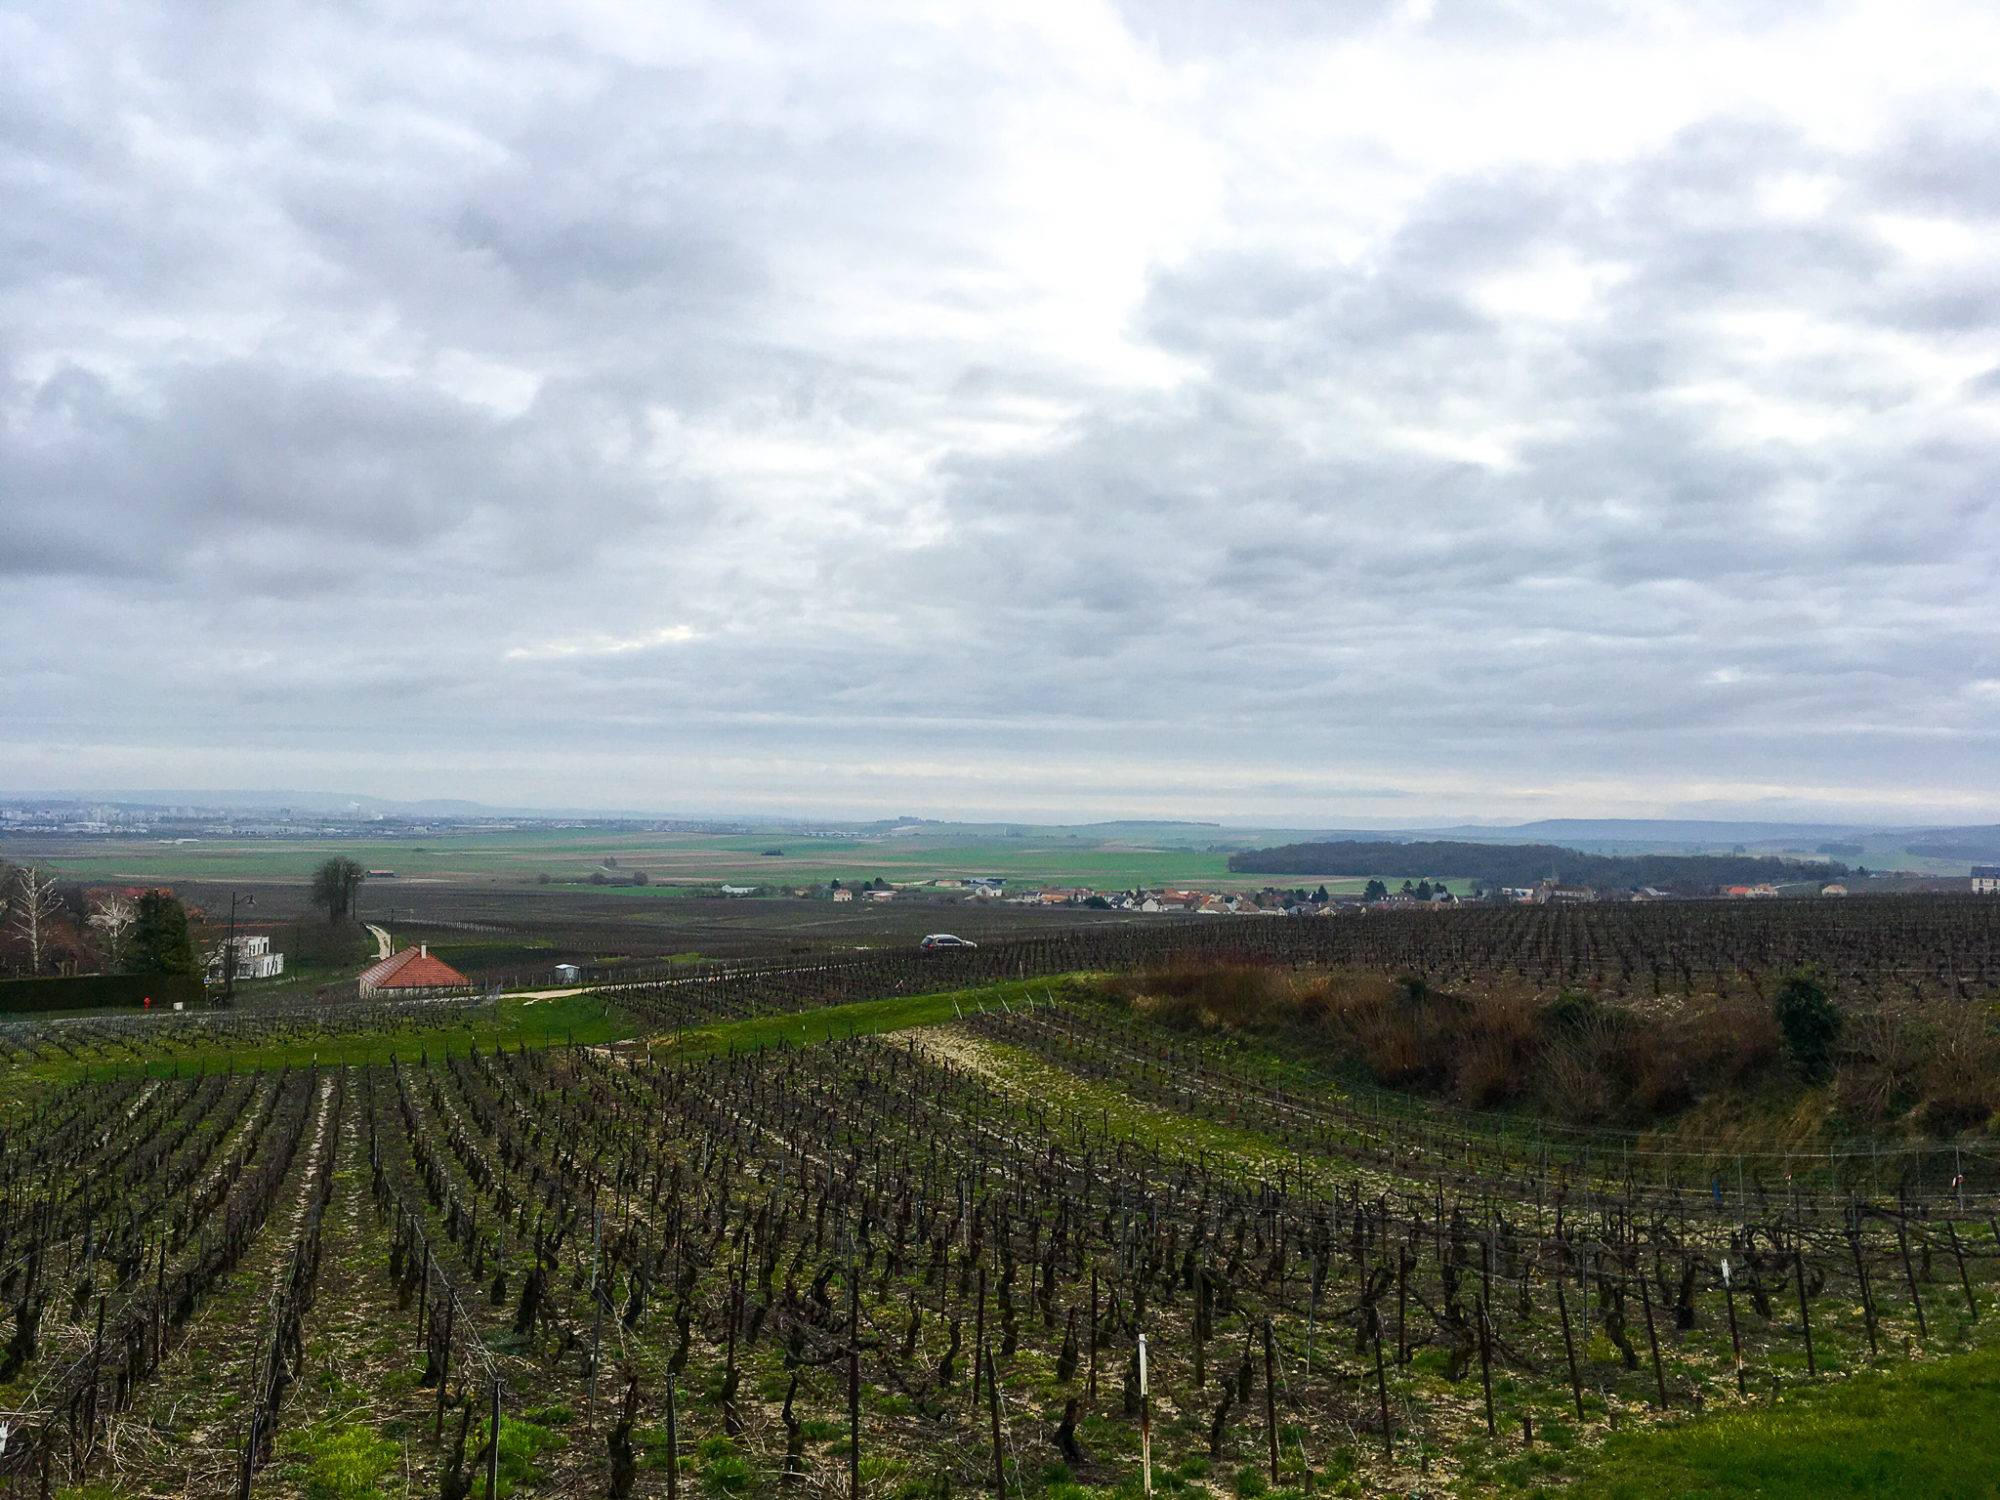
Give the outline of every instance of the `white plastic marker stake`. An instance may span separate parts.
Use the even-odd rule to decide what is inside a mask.
[[[1149,1393],[1147,1343],[1146,1337],[1142,1332],[1138,1337],[1138,1363],[1142,1452],[1142,1472],[1143,1494],[1150,1499],[1152,1494]]]
[[[1745,1393],[1745,1378],[1739,1331],[1734,1308],[1732,1270],[1729,1261],[1725,1256],[1719,1264],[1724,1285],[1727,1311],[1732,1343],[1735,1371],[1740,1395]]]

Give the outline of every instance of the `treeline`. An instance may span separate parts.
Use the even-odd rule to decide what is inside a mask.
[[[1552,876],[1561,883],[1620,889],[1648,886],[1688,894],[1704,894],[1719,886],[1821,880],[1847,874],[1847,866],[1835,861],[1796,862],[1777,858],[1741,855],[1596,855],[1552,845],[1506,845],[1448,841],[1391,842],[1343,841],[1295,844],[1241,852],[1229,858],[1229,870],[1240,873],[1375,876],[1397,878],[1471,878],[1493,886],[1526,887]]]

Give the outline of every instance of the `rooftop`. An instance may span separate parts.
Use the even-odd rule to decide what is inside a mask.
[[[424,989],[469,986],[470,980],[442,960],[428,954],[427,944],[406,948],[375,964],[360,974],[358,983],[363,993],[385,989]]]

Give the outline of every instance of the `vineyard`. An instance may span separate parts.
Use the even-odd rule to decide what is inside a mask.
[[[1859,903],[1828,918],[1782,906],[1469,914],[1449,924],[1391,918],[1089,930],[942,956],[879,953],[668,970],[616,995],[645,1034],[607,1045],[485,1046],[435,1022],[479,1012],[340,1007],[8,1028],[8,1062],[73,1070],[16,1096],[0,1140],[0,1494],[368,1497],[496,1494],[931,1497],[967,1489],[1002,1495],[1488,1492],[1552,1479],[1607,1435],[1977,1345],[2000,1313],[2000,1161],[1990,1147],[1854,1145],[1815,1152],[1706,1152],[1690,1142],[1490,1119],[1334,1092],[1263,1067],[1249,1050],[1144,1024],[1039,975],[1144,965],[1170,954],[1360,965],[1446,977],[1503,972],[1646,997],[1677,985],[1752,986],[1804,962],[1888,998],[1992,994],[1992,908],[1947,901]],[[311,1049],[352,1027],[388,1038],[393,1062],[253,1069],[215,1063],[218,1032]],[[845,1001],[954,989],[946,1023],[868,1037],[812,1032],[811,1013]],[[744,1018],[801,1015],[809,1042],[736,1047]]]
[[[2000,903],[1977,898],[1909,897],[1854,901],[1667,902],[1573,906],[1475,906],[1453,911],[1397,910],[1291,920],[1205,919],[1106,925],[929,954],[905,948],[765,960],[592,970],[589,977],[620,983],[632,1003],[646,1005],[647,992],[629,987],[650,979],[656,999],[676,1011],[722,1017],[925,991],[1038,974],[1134,969],[1168,960],[1225,959],[1415,974],[1440,984],[1509,978],[1547,989],[1578,987],[1631,997],[1757,991],[1771,975],[1812,966],[1870,998],[1994,996],[2000,989]]]

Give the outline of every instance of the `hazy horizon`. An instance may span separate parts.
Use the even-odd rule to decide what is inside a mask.
[[[743,822],[749,824],[927,824],[992,827],[1010,826],[1080,829],[1109,826],[1211,828],[1222,834],[1265,833],[1339,838],[1385,834],[1448,834],[1472,837],[1534,829],[1596,843],[1624,836],[1644,842],[1831,837],[1953,828],[1988,829],[1995,824],[1895,824],[1718,819],[1553,817],[1529,820],[1488,819],[1310,823],[1230,816],[1130,817],[1044,816],[1031,810],[985,816],[956,817],[909,807],[892,814],[809,807],[781,810],[681,806],[498,805],[456,798],[401,799],[303,789],[49,789],[40,791],[0,788],[0,807],[23,802],[151,808],[186,807],[213,814],[290,812],[296,817],[334,817],[355,813],[411,817]]]
[[[0,160],[10,208],[0,242],[0,785],[326,786],[513,805],[1060,820],[1180,817],[1294,827],[1406,827],[1610,816],[1905,826],[2000,822],[2000,88],[2000,11],[1967,3],[1836,3],[1784,10],[1483,4],[1049,3],[982,9],[699,4],[263,9],[22,0],[0,32]]]

